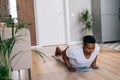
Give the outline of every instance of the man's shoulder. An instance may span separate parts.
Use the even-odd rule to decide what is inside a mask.
[[[99,44],[96,44],[95,47],[95,52],[98,56],[100,49],[100,48]]]
[[[82,47],[83,46],[71,46],[73,47],[69,47],[66,51],[66,54],[69,58],[71,55],[73,59],[74,56],[74,58],[79,54],[77,53],[81,53],[82,50],[83,52]]]
[[[95,47],[98,51],[100,48],[99,44],[97,43],[96,42]]]

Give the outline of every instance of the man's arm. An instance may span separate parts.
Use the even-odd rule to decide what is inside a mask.
[[[97,56],[96,57],[92,63],[90,67],[94,69],[98,69],[100,67],[96,66]]]
[[[62,54],[62,57],[64,61],[67,66],[68,70],[71,70],[69,71],[73,72],[77,71],[77,69],[71,66],[70,61],[69,63],[69,59],[66,55],[65,53],[63,56]]]

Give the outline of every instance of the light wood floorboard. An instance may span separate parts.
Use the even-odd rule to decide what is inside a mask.
[[[31,70],[32,74],[31,73],[32,77],[32,80],[120,80],[120,51],[118,51],[105,47],[101,45],[101,48],[100,53],[98,57],[97,64],[99,67],[99,69],[97,70],[95,70],[87,72],[69,72],[66,67],[66,66],[58,62],[54,59],[53,60],[52,55],[54,55],[55,47],[57,46],[53,46],[43,47],[38,50],[40,50],[45,53],[48,57],[49,58],[45,58],[46,62],[45,64],[41,59],[40,59],[38,55],[34,54],[33,55],[33,65]],[[23,69],[20,74],[20,78],[16,76],[18,76],[19,75],[14,72],[14,77],[16,77],[16,80],[19,79],[24,80],[28,80],[28,77],[26,69],[25,72]],[[59,46],[63,49],[67,46],[61,45],[63,46]]]

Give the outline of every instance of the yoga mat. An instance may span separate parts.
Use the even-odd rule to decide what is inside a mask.
[[[95,69],[84,67],[77,67],[78,70],[75,72],[84,72],[93,71]],[[61,59],[61,57],[57,57],[53,55],[52,57],[59,63],[65,67],[67,68],[65,64]]]

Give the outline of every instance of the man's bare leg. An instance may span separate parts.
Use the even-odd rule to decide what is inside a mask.
[[[58,47],[56,47],[55,54],[55,56],[61,56],[62,54],[62,49],[61,49]]]
[[[60,56],[66,54],[66,49],[67,51],[68,45],[67,48],[64,50],[63,50],[58,47],[56,47],[55,54],[55,56]]]

